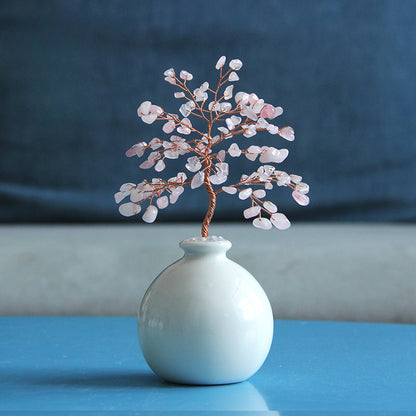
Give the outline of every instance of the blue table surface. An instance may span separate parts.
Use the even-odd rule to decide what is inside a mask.
[[[175,414],[216,414],[220,411],[230,410],[249,415],[273,414],[288,415],[330,415],[343,414],[348,411],[355,415],[366,414],[394,414],[416,411],[416,325],[289,321],[276,321],[272,349],[263,367],[247,382],[223,386],[184,386],[166,383],[151,372],[141,354],[136,333],[136,320],[132,318],[48,317],[1,317],[0,322],[0,410],[10,415],[36,411],[29,414],[81,414],[84,410],[89,415],[112,411],[112,415],[138,415],[165,414],[168,410]]]

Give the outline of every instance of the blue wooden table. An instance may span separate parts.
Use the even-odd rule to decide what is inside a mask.
[[[416,411],[416,325],[405,325],[288,321],[277,321],[271,353],[260,371],[247,382],[226,386],[190,387],[165,383],[149,370],[140,351],[136,334],[136,320],[132,318],[2,317],[0,321],[0,410],[9,415],[25,414],[25,411],[37,411],[29,414],[76,414],[80,411],[96,411],[85,413],[91,415],[111,410],[113,415],[138,415],[165,414],[167,410],[181,415],[185,409],[193,415],[221,414],[218,410],[234,410],[249,415],[261,414],[268,411],[272,414],[289,415],[336,415],[351,411],[353,415],[368,414],[388,414],[395,412]]]

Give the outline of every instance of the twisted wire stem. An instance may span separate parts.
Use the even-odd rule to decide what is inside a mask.
[[[203,221],[201,232],[202,237],[206,238],[209,235],[208,230],[215,210],[216,204],[216,195],[214,191],[210,182],[209,177],[211,169],[211,161],[206,162],[206,167],[204,177],[204,185],[209,197],[209,205],[205,217]]]

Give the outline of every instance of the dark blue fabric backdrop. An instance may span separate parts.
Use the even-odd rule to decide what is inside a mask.
[[[152,177],[152,172],[138,170],[138,159],[125,159],[124,151],[139,140],[160,136],[160,125],[145,126],[137,117],[136,108],[141,101],[148,99],[176,113],[178,102],[173,99],[174,88],[163,81],[162,72],[170,66],[187,69],[195,75],[195,84],[216,79],[215,62],[222,53],[230,58],[240,58],[244,62],[237,90],[254,91],[268,101],[286,108],[281,120],[295,128],[297,139],[292,144],[267,135],[252,140],[288,147],[291,153],[281,169],[302,174],[311,187],[311,205],[304,209],[293,202],[287,189],[278,188],[272,198],[292,220],[416,220],[416,79],[416,0],[350,0],[216,1],[196,0],[168,1],[30,0],[26,1],[4,0],[0,3],[0,118],[0,221],[128,221],[119,215],[112,195],[122,183]],[[162,212],[159,220],[200,220],[204,213],[207,201],[202,188],[197,191],[187,190],[179,202]],[[245,204],[234,197],[225,195],[219,199],[215,219],[240,220]],[[240,158],[232,171],[252,172],[256,165]],[[164,177],[168,178],[178,171],[178,163],[172,162]]]

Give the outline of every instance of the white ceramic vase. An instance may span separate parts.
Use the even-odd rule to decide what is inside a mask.
[[[221,237],[210,237],[206,239],[197,237],[182,241],[179,246],[186,252],[182,258],[168,267],[154,280],[144,296],[138,314],[138,333],[143,354],[150,368],[165,380],[177,383],[204,385],[236,383],[248,379],[261,367],[269,352],[273,335],[273,317],[270,303],[264,291],[252,275],[242,267],[226,257],[226,253],[231,247],[231,243]]]

